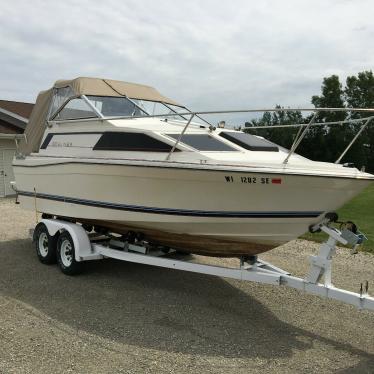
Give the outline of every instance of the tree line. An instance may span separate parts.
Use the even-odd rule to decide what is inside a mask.
[[[320,95],[311,96],[311,103],[317,108],[327,107],[342,108],[374,108],[374,76],[372,71],[364,71],[346,78],[344,88],[337,74],[323,78]],[[310,127],[304,139],[297,148],[297,153],[316,161],[335,162],[360,129],[364,122],[319,126]],[[261,126],[286,125],[308,123],[314,114],[304,115],[299,111],[282,111],[276,112],[265,112],[261,118],[246,122],[244,131],[264,137],[286,148],[290,148],[298,132],[299,128],[294,127],[286,128],[251,129],[252,126]],[[374,118],[359,136],[354,144],[342,159],[341,163],[351,163],[358,168],[364,167],[368,172],[374,172]],[[333,122],[368,117],[369,113],[348,112],[319,112],[315,118],[315,122]],[[276,108],[283,109],[280,105]]]

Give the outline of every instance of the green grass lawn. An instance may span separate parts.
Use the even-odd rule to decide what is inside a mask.
[[[371,184],[370,186],[337,211],[340,221],[353,221],[358,226],[359,230],[365,234],[368,239],[364,244],[360,246],[360,249],[374,254],[374,184]],[[327,236],[323,233],[312,234],[308,233],[302,236],[303,239],[311,240],[319,242],[325,240]]]

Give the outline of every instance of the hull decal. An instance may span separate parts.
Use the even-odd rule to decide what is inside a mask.
[[[314,218],[320,216],[324,211],[207,211],[182,209],[164,208],[140,206],[99,201],[68,197],[64,196],[54,195],[24,191],[18,191],[18,195],[56,201],[75,204],[95,207],[127,211],[145,213],[182,216],[209,217],[236,218]]]

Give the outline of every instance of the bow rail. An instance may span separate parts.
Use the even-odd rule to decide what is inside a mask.
[[[230,110],[208,111],[190,111],[186,108],[186,112],[177,112],[153,115],[153,114],[137,116],[101,116],[96,118],[61,120],[55,120],[47,121],[48,124],[70,122],[88,122],[97,121],[126,119],[155,118],[181,117],[186,124],[182,123],[183,128],[179,136],[176,140],[166,159],[168,161],[182,138],[187,129],[191,125],[193,117],[197,117],[208,123],[201,115],[234,114],[244,113],[285,112],[289,112],[296,111],[314,113],[308,123],[281,125],[255,126],[248,126],[247,129],[262,129],[267,128],[272,129],[276,128],[299,127],[299,130],[289,151],[286,157],[283,161],[283,164],[287,164],[290,158],[297,148],[307,133],[310,127],[315,126],[321,126],[340,125],[364,122],[363,124],[352,140],[343,151],[335,163],[340,163],[341,160],[357,139],[372,121],[374,117],[374,108],[269,108],[262,108],[260,109],[246,109]],[[367,113],[368,116],[361,118],[327,122],[316,122],[317,114],[321,112],[326,112]],[[209,129],[215,129],[211,124]],[[188,120],[183,116],[189,116]]]

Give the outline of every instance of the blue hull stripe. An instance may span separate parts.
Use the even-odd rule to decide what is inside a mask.
[[[111,209],[128,211],[145,213],[171,215],[184,216],[207,217],[242,218],[312,218],[320,216],[323,212],[321,211],[272,211],[268,212],[260,211],[212,211],[192,210],[182,209],[162,208],[131,205],[114,203],[82,199],[48,194],[20,191],[17,193],[22,196],[35,197],[42,199],[52,200],[57,201],[88,206]]]

